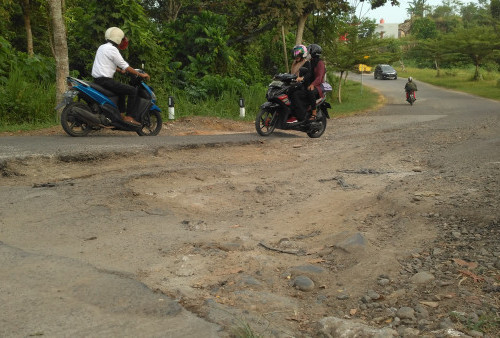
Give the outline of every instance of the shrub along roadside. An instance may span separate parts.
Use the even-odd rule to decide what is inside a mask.
[[[28,126],[48,125],[57,123],[57,117],[54,110],[55,104],[55,84],[39,81],[31,81],[25,78],[22,71],[18,69],[13,69],[0,87],[0,130],[13,125],[24,125]]]

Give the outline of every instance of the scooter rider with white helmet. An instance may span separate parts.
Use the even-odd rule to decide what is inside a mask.
[[[137,88],[114,80],[113,77],[116,71],[123,73],[130,73],[134,75],[149,79],[148,73],[140,73],[130,66],[123,58],[120,53],[119,49],[123,50],[127,48],[128,44],[128,40],[125,36],[124,32],[118,27],[111,27],[106,30],[105,35],[106,43],[100,46],[97,50],[93,65],[91,74],[95,83],[117,94],[119,97],[118,107],[121,113],[127,113],[127,116],[123,115],[124,122],[140,125],[135,119],[133,110],[135,101],[137,94]],[[128,95],[127,107],[125,110],[125,96]]]

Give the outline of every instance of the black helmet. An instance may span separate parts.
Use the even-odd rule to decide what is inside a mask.
[[[322,49],[319,45],[315,44],[312,44],[307,47],[308,51],[312,58],[316,58],[321,56],[322,50]]]

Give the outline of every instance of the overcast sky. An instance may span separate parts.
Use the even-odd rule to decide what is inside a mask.
[[[375,10],[369,10],[367,13],[365,9],[362,13],[366,12],[365,16],[372,19],[376,19],[377,24],[382,17],[385,21],[385,23],[404,23],[405,19],[409,19],[409,15],[407,13],[408,3],[413,1],[403,0],[399,0],[401,6],[391,6],[389,0],[386,5]],[[441,0],[427,0],[427,4],[433,7],[440,5],[444,2]],[[472,2],[477,4],[479,2],[476,0],[463,0],[462,3],[467,4]]]

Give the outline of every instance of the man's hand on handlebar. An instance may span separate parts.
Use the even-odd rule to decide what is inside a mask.
[[[137,69],[135,69],[129,66],[129,67],[125,70],[131,74],[135,75],[135,76],[147,79],[150,79],[150,76],[148,74],[141,70]]]

